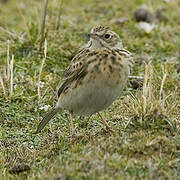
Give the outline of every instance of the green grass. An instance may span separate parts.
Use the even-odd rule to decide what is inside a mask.
[[[0,5],[0,52],[0,69],[2,80],[0,84],[0,178],[5,179],[120,179],[180,179],[180,173],[180,129],[180,74],[177,73],[177,69],[180,65],[180,38],[179,34],[180,18],[179,10],[180,2],[173,0],[168,3],[162,1],[130,0],[103,0],[92,1],[88,0],[69,0],[61,2],[57,0],[49,1],[46,25],[47,55],[42,71],[40,79],[43,83],[40,89],[40,99],[38,95],[38,86],[39,74],[44,54],[38,51],[40,40],[40,29],[42,2],[37,0],[28,1],[14,0]],[[34,134],[41,117],[47,112],[42,108],[46,105],[54,106],[56,102],[56,88],[65,68],[69,64],[73,54],[80,47],[86,43],[88,39],[87,34],[92,27],[99,24],[108,25],[121,36],[125,47],[134,54],[135,64],[131,74],[145,77],[143,87],[135,90],[129,83],[121,97],[112,104],[103,114],[111,127],[115,130],[114,134],[107,132],[102,125],[98,116],[94,115],[90,117],[76,117],[74,121],[76,127],[77,135],[74,139],[70,135],[69,113],[65,111],[57,115],[40,134]],[[146,34],[138,28],[133,16],[134,11],[144,4],[154,11],[158,9],[164,9],[163,14],[169,18],[164,22],[157,22],[157,27],[150,34]],[[11,61],[11,55],[14,54],[13,83],[13,93],[10,95],[10,79],[6,70],[10,69],[7,65],[8,53],[7,53],[9,43],[9,61]],[[22,163],[27,164],[32,169],[18,174],[10,174],[12,167]],[[122,25],[113,22],[120,17],[127,17],[130,19]],[[57,21],[59,10],[61,11],[60,25]],[[150,63],[144,64],[142,58],[148,59]],[[168,61],[164,62],[165,57]]]

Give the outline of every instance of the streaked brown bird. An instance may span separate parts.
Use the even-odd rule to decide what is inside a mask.
[[[37,133],[41,131],[44,127],[56,113],[60,112],[65,109],[69,111],[70,115],[71,129],[72,136],[74,133],[73,114],[80,115],[91,115],[98,112],[103,123],[107,129],[111,130],[110,126],[107,123],[99,112],[109,107],[113,102],[116,99],[120,96],[123,89],[126,84],[132,63],[132,58],[130,52],[123,48],[121,40],[119,36],[114,32],[107,27],[100,26],[92,29],[89,35],[90,39],[88,43],[75,55],[70,64],[65,71],[63,78],[58,89],[58,101],[55,107],[51,111],[46,114],[39,124],[37,129]]]

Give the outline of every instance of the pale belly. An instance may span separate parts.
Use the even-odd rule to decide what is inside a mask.
[[[100,79],[96,79],[94,82],[90,82],[85,85],[82,85],[74,89],[67,94],[60,97],[57,106],[70,111],[78,115],[90,115],[100,111],[109,107],[118,96],[120,96],[121,92],[124,87],[125,83],[126,85],[126,77],[124,77],[125,79],[119,79],[119,81],[113,81],[113,80],[108,82],[106,81],[101,81]]]

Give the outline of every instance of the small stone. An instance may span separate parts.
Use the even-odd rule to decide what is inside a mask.
[[[137,9],[139,10],[135,11],[134,15],[137,22],[146,22],[151,23],[153,20],[153,14],[145,9]]]
[[[16,165],[12,167],[9,171],[10,174],[18,174],[22,172],[29,171],[30,169],[31,168],[27,165],[23,163]]]
[[[146,23],[148,22],[140,22],[139,24],[139,28],[144,30],[145,33],[149,34],[156,26],[157,25]]]

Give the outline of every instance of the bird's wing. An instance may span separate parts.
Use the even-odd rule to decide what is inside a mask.
[[[75,80],[82,78],[86,73],[86,70],[88,66],[87,62],[88,56],[88,50],[86,49],[82,49],[72,60],[70,65],[69,65],[65,71],[63,78],[59,86],[58,91],[58,97],[60,96],[64,89],[66,89],[69,85],[71,83]]]

